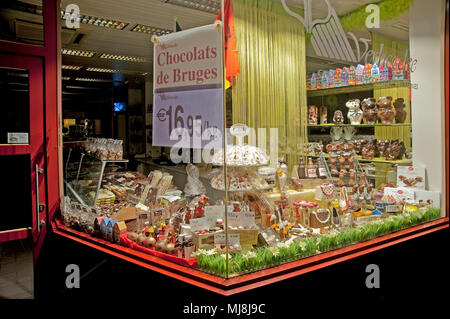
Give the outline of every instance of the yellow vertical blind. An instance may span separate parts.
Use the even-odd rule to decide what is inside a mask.
[[[233,0],[232,2],[240,67],[240,75],[233,79],[232,94],[232,111],[233,123],[244,123],[258,132],[258,128],[266,128],[266,149],[270,151],[270,144],[274,142],[274,136],[269,136],[270,128],[278,128],[278,156],[284,155],[290,167],[298,162],[298,157],[306,139],[306,72],[305,49],[305,35],[303,25],[297,20],[283,13],[280,9],[280,4],[270,0]]]
[[[373,50],[379,53],[382,47],[382,54],[385,58],[390,55],[396,57],[400,57],[403,63],[405,63],[405,57],[409,59],[409,47],[408,45],[380,35],[372,32],[372,40]],[[380,83],[379,85],[374,85],[374,98],[378,99],[385,96],[391,96],[393,102],[398,98],[403,98],[406,106],[407,117],[404,123],[411,123],[411,92],[410,86],[401,86],[389,87]],[[375,139],[381,139],[396,140],[403,141],[407,150],[411,152],[411,127],[409,126],[392,127],[387,126],[383,127],[375,127]],[[375,182],[376,186],[387,181],[387,172],[390,165],[382,164],[376,164],[376,177]]]

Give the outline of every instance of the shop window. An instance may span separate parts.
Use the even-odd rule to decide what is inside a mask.
[[[425,4],[414,0],[405,5],[384,6],[382,2],[368,5],[363,0],[351,3],[329,0],[322,5],[303,6],[301,0],[288,7],[285,1],[261,1],[226,0],[224,27],[225,41],[225,77],[221,72],[221,47],[208,26],[172,34],[156,33],[145,27],[146,40],[153,41],[147,55],[116,53],[111,47],[109,56],[113,59],[128,58],[136,69],[150,68],[137,75],[126,76],[117,98],[108,107],[112,129],[96,137],[88,132],[82,140],[65,144],[72,155],[66,157],[66,194],[61,225],[89,233],[95,238],[112,242],[220,277],[229,278],[313,256],[400,232],[445,216],[444,126],[441,117],[443,110],[443,0]],[[96,60],[91,60],[77,70],[70,70],[72,82],[78,73],[87,73]],[[126,73],[109,64],[106,69],[89,72]],[[214,152],[205,147],[217,131]],[[81,121],[92,109],[77,115]],[[136,38],[144,29],[134,28]]]

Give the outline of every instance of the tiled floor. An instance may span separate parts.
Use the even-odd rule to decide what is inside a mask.
[[[31,299],[34,297],[33,274],[33,264],[32,245],[26,240],[22,240],[18,241],[15,241],[0,243],[0,299]]]

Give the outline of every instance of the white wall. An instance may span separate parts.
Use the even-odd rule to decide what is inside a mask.
[[[445,206],[444,198],[446,193],[445,184],[445,129],[444,107],[445,103],[444,92],[444,42],[445,0],[414,0],[410,10],[410,55],[412,59],[417,59],[416,69],[411,75],[411,82],[418,85],[418,89],[412,89],[412,136],[413,161],[414,165],[425,165],[427,172],[427,180],[428,190],[441,191],[441,210],[444,214]]]

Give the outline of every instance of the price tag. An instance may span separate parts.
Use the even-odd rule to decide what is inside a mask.
[[[255,213],[253,212],[237,212],[229,211],[227,215],[228,215],[228,225],[232,227],[254,228],[255,224]]]
[[[228,234],[228,243],[230,243],[226,246],[233,245],[231,246],[240,245],[240,234]],[[217,233],[215,234],[214,235],[214,244],[225,245],[226,245],[226,238],[225,233]]]
[[[388,213],[397,213],[398,211],[398,205],[390,205],[385,207],[385,212]]]
[[[236,124],[230,127],[230,131],[231,135],[236,136],[244,136],[248,135],[249,131],[249,129],[247,125],[241,124]]]
[[[218,128],[223,126],[223,113],[220,108],[223,101],[223,93],[221,89],[209,89],[160,93],[155,93],[155,111],[153,121],[153,146],[173,146],[191,148],[198,148],[202,147],[207,143],[214,141],[214,137],[218,138],[218,147],[222,140]]]
[[[206,206],[205,209],[205,216],[214,217],[212,218],[220,219],[224,219],[225,215],[225,206],[223,205],[213,205],[211,206]],[[229,212],[233,211],[233,206],[228,206],[227,211]]]
[[[190,219],[190,223],[189,224],[191,228],[192,231],[196,231],[205,230],[215,226],[217,220],[211,217],[202,217],[200,218]]]

